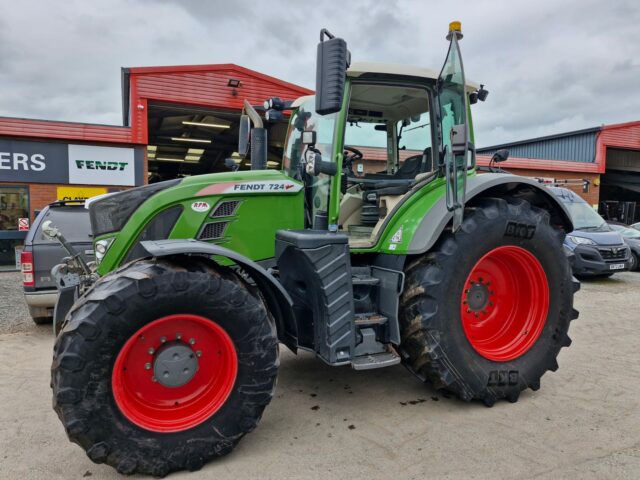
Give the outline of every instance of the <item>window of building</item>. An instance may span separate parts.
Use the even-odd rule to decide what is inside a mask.
[[[27,233],[25,225],[20,229],[20,219],[29,219],[29,191],[27,186],[0,186],[0,270],[8,270],[16,268],[16,247],[19,253]]]

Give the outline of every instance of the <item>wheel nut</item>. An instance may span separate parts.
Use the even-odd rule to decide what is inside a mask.
[[[182,338],[182,334],[180,333],[176,333],[176,339],[179,340]]]
[[[160,342],[163,343],[165,343],[167,340],[167,338],[163,336],[163,337],[160,338]]]
[[[146,363],[145,365],[145,369],[148,370],[150,370],[152,366],[151,363]]]
[[[149,348],[148,351],[149,354],[152,355],[156,352],[155,351],[153,348]]]
[[[197,352],[196,350],[196,355],[197,357],[201,357],[202,353],[202,351],[198,350]]]
[[[152,381],[155,382],[157,382],[157,380],[155,376],[153,378],[152,376]]]
[[[197,342],[196,341],[194,338],[190,338],[189,340],[189,344],[192,345],[193,345]]]

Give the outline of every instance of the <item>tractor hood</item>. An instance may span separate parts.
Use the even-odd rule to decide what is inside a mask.
[[[145,252],[139,242],[147,240],[182,239],[195,239],[215,243],[238,252],[255,261],[273,257],[276,230],[283,228],[304,228],[303,184],[276,170],[253,170],[202,175],[153,184],[106,196],[90,203],[89,208],[94,238],[97,244],[102,241],[101,250],[107,250],[99,260],[98,273],[110,271],[123,263],[145,256]]]

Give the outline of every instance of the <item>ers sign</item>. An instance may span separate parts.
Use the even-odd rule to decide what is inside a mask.
[[[0,181],[31,183],[73,184],[94,185],[133,186],[142,184],[143,154],[141,149],[118,147],[112,147],[12,140],[0,139]]]

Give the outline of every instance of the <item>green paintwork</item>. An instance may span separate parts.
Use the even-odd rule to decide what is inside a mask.
[[[367,253],[371,252],[380,253],[404,255],[407,251],[415,232],[425,215],[440,198],[444,197],[446,189],[444,177],[440,177],[433,180],[408,198],[398,209],[382,231],[375,246],[363,249],[353,249],[353,253]],[[402,228],[401,240],[398,242],[392,241],[392,237],[397,233],[400,228]]]
[[[116,236],[97,270],[100,275],[104,275],[120,265],[144,228],[159,212],[177,205],[183,205],[183,211],[170,234],[169,239],[181,239],[196,238],[206,222],[232,219],[222,239],[214,242],[257,261],[274,257],[276,231],[282,229],[304,229],[303,190],[294,193],[276,192],[253,193],[239,192],[198,196],[198,192],[212,185],[231,182],[276,181],[285,180],[292,183],[299,184],[279,171],[269,170],[216,173],[185,178],[181,183],[156,194],[143,203],[133,214],[120,232],[103,236],[95,240]],[[228,199],[235,199],[243,201],[233,216],[212,219],[208,216],[219,202]],[[208,203],[210,208],[203,212],[196,212],[191,207],[195,201]]]
[[[344,138],[346,125],[348,116],[349,94],[345,93],[343,100],[341,109],[337,117],[333,145],[333,156],[337,165],[337,174],[332,179],[330,194],[329,205],[328,222],[335,225],[338,223],[340,207],[342,169]],[[351,81],[347,78],[344,92],[350,92],[351,86]]]

